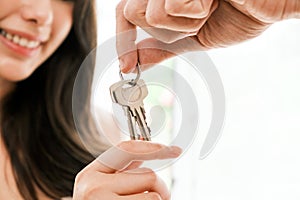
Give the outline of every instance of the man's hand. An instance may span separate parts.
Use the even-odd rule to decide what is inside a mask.
[[[220,47],[224,47],[244,41],[255,37],[259,35],[273,23],[280,20],[291,18],[299,18],[300,8],[300,1],[296,0],[262,0],[258,1],[248,0],[146,0],[122,0],[117,7],[117,48],[121,67],[123,72],[129,72],[134,70],[139,58],[140,64],[145,68],[177,54],[183,53],[188,51],[203,50]],[[136,26],[140,27],[150,34],[153,38],[147,39],[136,44]]]

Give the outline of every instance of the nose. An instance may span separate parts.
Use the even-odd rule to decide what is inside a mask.
[[[23,7],[22,6],[21,14],[23,19],[27,21],[32,22],[38,25],[48,25],[52,23],[53,19],[53,12],[51,2],[51,0],[27,0]]]

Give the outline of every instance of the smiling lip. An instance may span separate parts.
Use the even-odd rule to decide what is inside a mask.
[[[5,30],[0,28],[0,41],[7,47],[11,50],[19,54],[26,56],[32,56],[36,54],[41,45],[41,40],[37,37],[16,31],[9,30],[5,29]]]

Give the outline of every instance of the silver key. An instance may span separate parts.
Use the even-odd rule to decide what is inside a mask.
[[[136,121],[139,127],[142,137],[143,140],[147,140],[148,141],[151,139],[150,134],[150,129],[147,124],[146,119],[143,101],[146,97],[148,95],[148,91],[146,86],[143,80],[140,79],[136,84],[130,87],[124,88],[123,91],[124,96],[128,96],[127,97],[129,103],[129,107],[132,114],[132,115],[136,117]]]
[[[150,133],[150,129],[147,124],[145,115],[145,111],[143,106],[143,101],[146,97],[148,95],[148,91],[144,81],[140,79],[135,83],[137,84],[132,85],[132,80],[126,80],[120,81],[114,84],[110,87],[110,91],[111,97],[113,102],[122,105],[128,121],[128,125],[130,133],[131,139],[135,140],[140,139],[150,141],[151,139]],[[136,124],[138,124],[140,130],[141,136],[137,134],[135,127]]]
[[[130,109],[128,106],[122,106],[124,111],[127,118],[128,126],[130,134],[131,141],[132,140],[139,140],[141,137],[136,132],[135,126],[136,122],[136,118],[131,114]]]
[[[130,134],[130,138],[133,140],[135,140],[139,139],[139,137],[136,132],[135,126],[136,122],[134,115],[133,117],[132,115],[129,108],[126,104],[127,104],[126,100],[120,95],[122,88],[125,85],[129,84],[131,82],[128,80],[122,80],[110,86],[110,93],[113,103],[117,103],[122,106],[122,107],[127,118],[127,121]]]

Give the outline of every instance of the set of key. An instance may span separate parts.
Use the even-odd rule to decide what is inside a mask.
[[[124,80],[121,71],[120,73],[121,81],[118,82],[110,86],[110,93],[112,101],[117,104],[121,105],[127,118],[129,132],[131,140],[141,140],[150,141],[151,139],[150,129],[147,124],[143,100],[147,97],[148,91],[144,81],[140,77],[140,69],[137,65],[138,73],[136,79],[130,80]],[[137,130],[137,125],[139,128],[139,133]]]

